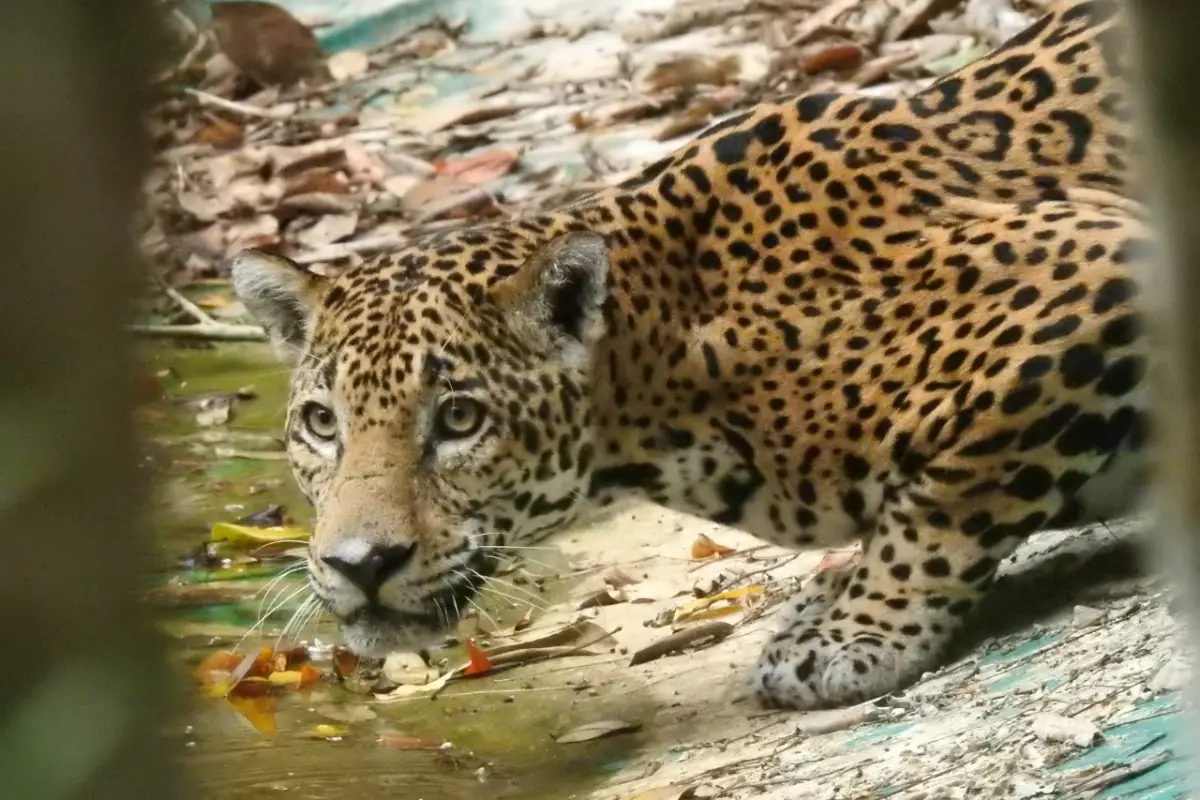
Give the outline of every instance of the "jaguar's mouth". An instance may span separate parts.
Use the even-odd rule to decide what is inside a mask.
[[[462,567],[424,582],[438,586],[410,608],[395,608],[374,598],[338,619],[347,647],[362,655],[381,657],[395,651],[415,651],[438,644],[458,622],[495,568],[495,560],[478,552]]]

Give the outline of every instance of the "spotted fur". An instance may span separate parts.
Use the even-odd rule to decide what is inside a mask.
[[[533,545],[632,495],[747,531],[770,542],[797,548],[865,542],[860,564],[821,579],[788,605],[754,675],[758,696],[768,705],[801,708],[848,703],[896,690],[930,667],[993,580],[998,562],[1033,532],[1127,510],[1134,501],[1145,437],[1145,350],[1132,271],[1148,230],[1124,202],[1134,183],[1124,47],[1115,2],[1063,2],[997,51],[905,100],[819,93],[752,109],[720,123],[630,181],[565,210],[429,236],[328,282],[259,252],[243,254],[233,266],[238,292],[296,366],[286,434],[295,473],[319,512],[309,561],[314,590],[341,619],[351,645],[380,651],[427,639],[447,624],[478,589],[504,547]]]

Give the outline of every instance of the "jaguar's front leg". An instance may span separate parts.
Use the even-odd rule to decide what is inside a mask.
[[[948,641],[992,581],[999,563],[1046,515],[1041,512],[1005,520],[984,509],[954,515],[922,498],[915,504],[909,497],[885,507],[858,564],[816,577],[822,584],[806,586],[783,612],[784,625],[763,651],[755,675],[757,698],[768,707],[806,709],[847,705],[903,688],[936,665]]]

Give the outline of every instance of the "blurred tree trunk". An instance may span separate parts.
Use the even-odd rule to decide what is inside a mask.
[[[1160,402],[1155,423],[1165,459],[1159,506],[1162,514],[1158,556],[1176,577],[1178,591],[1186,605],[1193,644],[1200,645],[1200,331],[1193,327],[1200,314],[1200,105],[1194,93],[1200,72],[1200,3],[1183,0],[1134,0],[1126,3],[1132,14],[1133,50],[1141,80],[1134,93],[1146,136],[1145,155],[1156,228],[1160,236],[1157,258],[1144,266],[1148,300],[1157,343],[1167,362],[1155,386]],[[1200,751],[1200,686],[1192,680],[1190,732],[1193,756]],[[1193,774],[1192,786],[1200,790],[1200,782]]]
[[[160,37],[150,2],[7,0],[0,6],[0,162],[0,425],[0,681],[0,798],[23,800],[171,798],[181,796],[161,731],[173,703],[161,647],[139,595],[150,551],[137,514],[143,491],[135,471],[136,452],[131,419],[131,351],[123,329],[131,289],[142,266],[133,243],[133,214],[148,146],[140,122]]]

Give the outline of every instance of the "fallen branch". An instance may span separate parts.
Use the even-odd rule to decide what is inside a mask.
[[[265,119],[280,120],[287,119],[295,114],[295,107],[289,104],[269,108],[265,108],[241,102],[229,100],[204,91],[188,87],[183,90],[197,99],[201,104],[215,107],[244,116]]]
[[[215,323],[209,324],[175,325],[130,325],[127,329],[136,335],[151,338],[166,338],[221,341],[266,341],[267,337],[263,329],[257,326]]]

